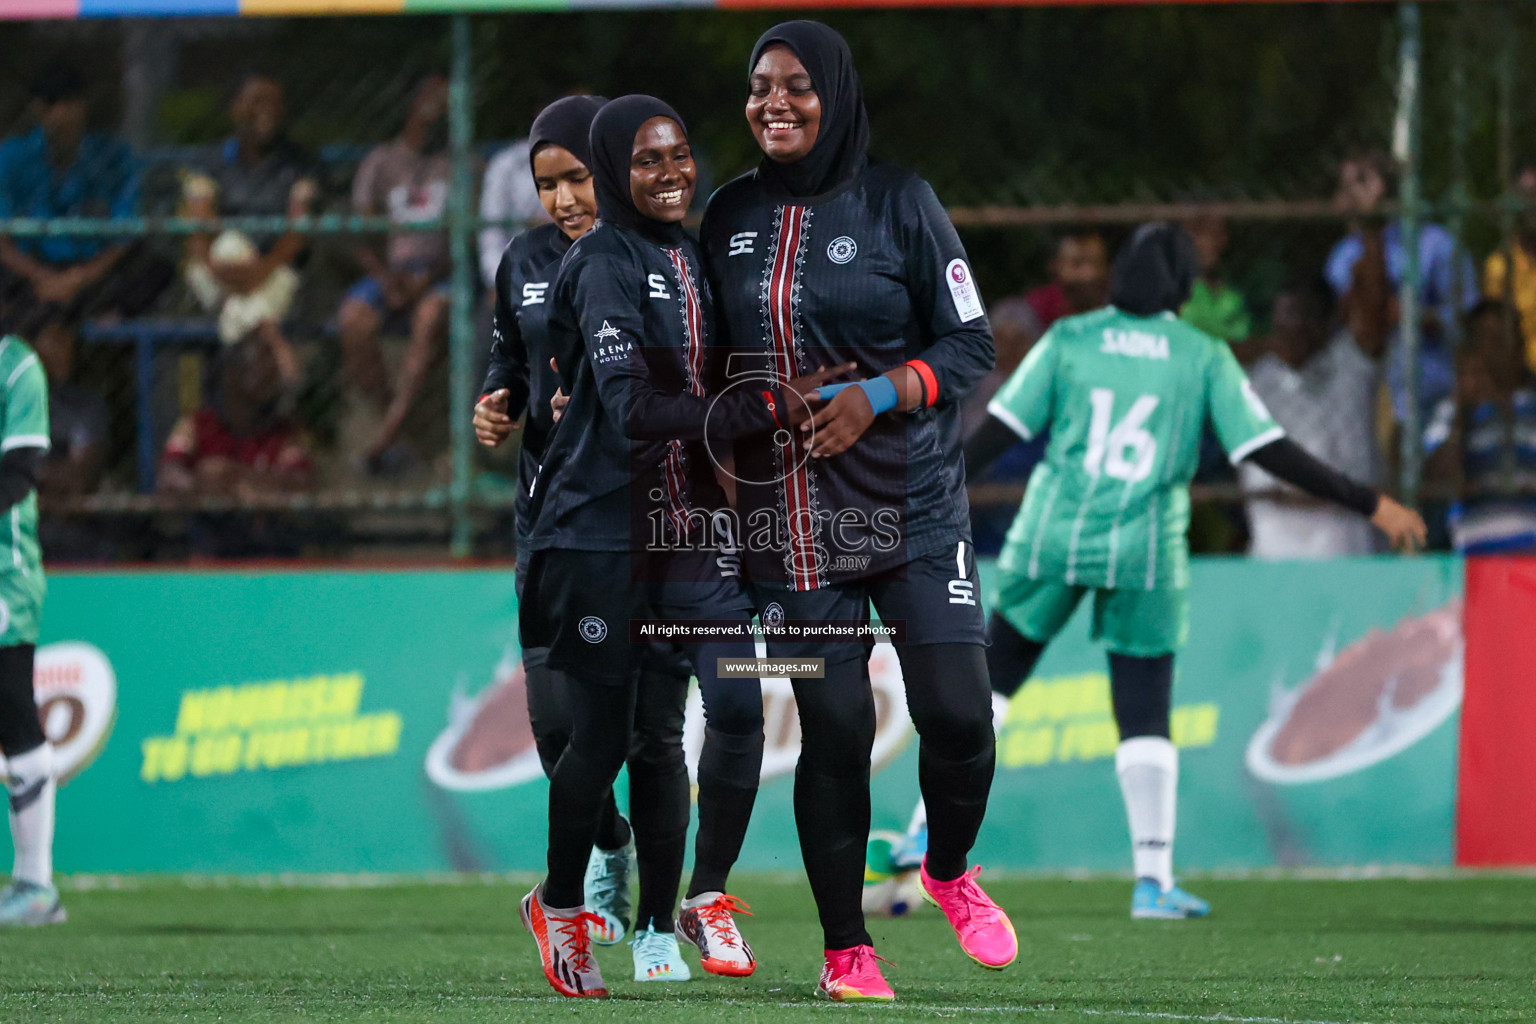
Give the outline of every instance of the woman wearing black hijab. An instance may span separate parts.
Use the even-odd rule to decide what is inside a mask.
[[[1204,917],[1210,906],[1174,883],[1173,859],[1179,755],[1169,735],[1174,659],[1188,632],[1188,487],[1197,467],[1203,429],[1208,422],[1234,463],[1247,459],[1306,492],[1366,515],[1398,546],[1422,545],[1425,526],[1416,513],[1323,465],[1287,438],[1255,396],[1229,345],[1177,319],[1199,270],[1193,243],[1179,226],[1154,222],[1138,229],[1116,258],[1109,306],[1056,322],[989,404],[989,432],[1029,438],[1050,430],[1050,441],[998,561],[998,602],[990,619],[988,660],[994,689],[1009,699],[1026,683],[1045,648],[1083,600],[1093,597],[1093,636],[1108,648],[1112,707],[1120,738],[1115,763],[1132,839],[1134,875],[1131,917],[1162,920]],[[982,472],[988,452],[967,445],[972,471]],[[1003,449],[988,441],[992,458]]]
[[[854,361],[868,381],[819,391],[828,401],[802,430],[801,443],[752,440],[735,446],[738,505],[744,521],[772,517],[776,532],[769,545],[749,545],[746,554],[762,620],[868,620],[871,601],[885,623],[905,625],[897,646],[914,723],[921,739],[919,775],[930,818],[930,847],[921,873],[926,893],[945,910],[966,953],[988,968],[1003,968],[1017,956],[1013,926],[965,869],[985,810],[995,763],[995,744],[960,444],[959,401],[994,365],[993,339],[962,245],[931,188],[914,173],[867,159],[868,123],[850,50],[836,31],[812,21],[776,25],[758,40],[750,61],[746,119],[764,155],[756,170],[722,187],[707,209],[701,239],[727,339],[733,350],[757,349],[783,378],[825,363]],[[864,643],[791,643],[769,639],[771,655],[825,658],[825,679],[793,679],[803,731],[794,802],[803,858],[818,905],[827,950],[821,988],[834,999],[890,999],[860,907],[865,842],[870,820],[869,767],[875,717]]]
[[[530,134],[530,165],[539,196],[552,222],[520,234],[508,243],[497,270],[491,361],[474,415],[479,442],[493,448],[506,441],[524,410],[516,507],[517,593],[522,597],[528,560],[529,496],[554,424],[549,400],[559,386],[550,364],[549,289],[570,246],[598,222],[589,151],[590,124],[607,99],[572,95],[549,105],[534,120]],[[635,740],[628,759],[633,829],[620,813],[609,789],[584,881],[585,905],[606,924],[593,930],[593,941],[606,945],[622,941],[629,927],[631,857],[637,855],[642,896],[634,946],[637,981],[684,981],[691,975],[670,937],[670,924],[683,864],[690,811],[689,783],[683,748],[684,709],[691,668],[671,645],[654,645],[645,654],[637,690]],[[566,676],[548,667],[546,648],[523,650],[529,719],[545,774],[551,774],[571,735],[573,696]]]
[[[608,103],[592,121],[589,146],[600,223],[570,246],[549,295],[549,337],[569,404],[546,449],[531,500],[530,558],[521,618],[524,647],[547,647],[547,665],[565,674],[573,696],[571,733],[550,782],[548,876],[522,902],[523,921],[536,938],[547,979],[564,996],[607,995],[588,943],[586,926],[596,920],[583,905],[582,875],[612,783],[629,749],[640,659],[649,645],[631,632],[644,619],[728,623],[729,639],[680,641],[700,681],[708,724],[699,772],[699,828],[693,876],[677,927],[699,949],[706,972],[750,975],[756,964],[731,915],[743,905],[724,891],[755,801],[763,749],[761,690],[756,678],[720,679],[720,657],[752,658],[751,606],[742,589],[729,524],[714,514],[725,506],[705,444],[794,426],[785,393],[810,391],[836,374],[830,370],[784,385],[742,390],[715,400],[705,398],[711,366],[705,358],[714,311],[695,245],[682,228],[697,176],[682,121],[669,106],[650,97],[632,95]],[[673,942],[670,898],[662,911],[643,890],[641,924],[649,940]]]

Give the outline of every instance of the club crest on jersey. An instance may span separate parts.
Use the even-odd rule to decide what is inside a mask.
[[[667,281],[664,275],[659,273],[648,274],[647,282],[650,289],[648,297],[662,299],[671,299],[670,293],[667,289]]]
[[[731,257],[751,254],[755,253],[755,240],[759,233],[755,231],[744,231],[733,234],[729,240],[729,247],[727,255]]]
[[[585,641],[594,644],[602,642],[608,636],[608,628],[604,620],[595,616],[587,616],[580,620],[578,627],[579,633]]]
[[[522,290],[524,306],[528,306],[545,303],[547,290],[550,285],[546,282],[529,282],[524,284]]]
[[[1104,331],[1101,352],[1139,358],[1169,360],[1168,337],[1147,332],[1115,329],[1111,328]]]
[[[764,628],[774,630],[781,629],[784,625],[786,618],[786,614],[782,605],[777,602],[771,602],[761,611],[761,620]]]
[[[830,243],[827,250],[828,259],[835,264],[842,265],[851,262],[856,256],[858,251],[856,242],[850,236],[840,236]]]

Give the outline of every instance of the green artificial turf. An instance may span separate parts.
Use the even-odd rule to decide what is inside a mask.
[[[939,913],[925,907],[908,919],[872,921],[878,951],[895,964],[886,972],[901,1001],[891,1006],[831,1006],[813,998],[821,951],[814,911],[803,881],[745,876],[735,888],[757,914],[740,920],[761,961],[757,975],[743,981],[702,976],[684,985],[633,984],[626,945],[598,950],[615,999],[604,1002],[559,1000],[547,987],[516,911],[524,886],[509,882],[387,885],[369,888],[194,886],[159,881],[122,890],[67,891],[68,924],[0,935],[0,1022],[148,1021],[601,1021],[652,1022],[818,1021],[867,1014],[889,1022],[956,1018],[1109,1024],[1116,1021],[1470,1022],[1536,1020],[1536,878],[1492,877],[1357,881],[1213,880],[1190,886],[1213,902],[1214,917],[1197,922],[1132,922],[1128,917],[1130,885],[1122,881],[1014,881],[989,884],[1016,924],[1021,944],[1020,962],[999,974],[982,970],[961,955]]]

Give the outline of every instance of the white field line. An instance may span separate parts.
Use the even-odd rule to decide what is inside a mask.
[[[441,885],[448,886],[501,885],[530,886],[543,876],[536,872],[422,873],[273,873],[252,875],[78,874],[58,877],[57,885],[66,892],[127,891],[180,886],[191,889],[243,888],[262,889],[310,888],[322,889],[385,888],[397,886]],[[1348,868],[1278,868],[1192,873],[1180,877],[1187,881],[1210,879],[1225,881],[1330,881],[1351,882],[1389,879],[1398,880],[1455,881],[1497,878],[1536,878],[1536,868],[1467,869],[1400,866],[1368,866]],[[1111,873],[1068,872],[1046,873],[1000,872],[988,878],[1007,882],[1072,881],[1128,881],[1130,876]],[[805,885],[804,876],[796,872],[751,872],[754,884]]]
[[[992,1005],[974,1006],[903,1002],[899,1000],[888,1004],[858,1004],[858,1012],[880,1012],[884,1006],[893,1011],[911,1011],[941,1015],[965,1013],[1012,1014],[1073,1014],[1113,1019],[1206,1022],[1213,1024],[1371,1024],[1363,1021],[1333,1021],[1218,1014],[1185,1014],[1166,1012],[1067,1007],[1051,1005]],[[710,1005],[766,1008],[856,1011],[853,1006],[821,1001],[795,1002],[765,1002],[743,999],[710,1000]],[[543,997],[442,995],[440,999],[447,1001],[467,1000],[474,1001],[546,1004],[572,1004],[575,1000],[559,996]],[[637,1008],[650,1005],[667,1005],[620,1000],[619,1004]]]
[[[907,1011],[944,1016],[966,1013],[1023,1015],[1066,1014],[1124,1020],[1155,1020],[1189,1022],[1204,1024],[1372,1024],[1364,1021],[1335,1021],[1226,1014],[1192,1014],[1046,1005],[958,1005],[902,1002],[851,1005],[820,1001],[772,1001],[732,998],[703,1001],[703,1005],[751,1008],[826,1010],[842,1012],[888,1012]],[[583,1001],[560,996],[500,996],[439,993],[438,1002],[471,1002],[579,1006]],[[665,1009],[669,1005],[687,1003],[686,997],[662,1001],[624,999],[593,1001],[598,1005],[637,1011],[647,1008]],[[207,1001],[212,995],[206,992],[132,993],[131,998],[146,1002],[158,1000],[188,1000]],[[108,1000],[126,994],[97,992],[72,995],[62,998]]]

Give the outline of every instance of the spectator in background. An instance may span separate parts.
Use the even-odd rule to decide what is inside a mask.
[[[299,217],[311,215],[318,192],[315,161],[308,152],[290,141],[284,133],[286,112],[283,85],[265,74],[251,73],[242,78],[229,110],[236,132],[205,167],[187,172],[184,189],[185,209],[188,216],[205,218],[250,216]],[[281,329],[301,283],[298,272],[307,253],[307,239],[296,231],[251,234],[226,229],[215,235],[203,232],[188,237],[186,276],[188,287],[204,308],[217,315],[220,340],[226,345],[236,344],[254,332],[260,332],[277,360],[285,383],[297,382],[297,360]]]
[[[1397,291],[1406,272],[1407,256],[1396,220],[1388,220],[1384,205],[1396,197],[1396,165],[1388,154],[1376,150],[1349,155],[1341,164],[1337,206],[1350,221],[1350,233],[1336,244],[1326,263],[1326,277],[1343,306],[1345,321],[1358,338],[1384,333],[1393,337],[1387,363],[1387,377],[1398,422],[1405,417],[1407,388],[1398,320]],[[1419,406],[1423,417],[1454,389],[1453,346],[1461,313],[1475,303],[1478,295],[1472,263],[1445,227],[1425,222],[1419,228],[1419,252],[1421,331]]]
[[[313,480],[308,449],[287,413],[288,396],[273,347],[263,333],[253,332],[219,353],[215,392],[209,404],[175,423],[164,450],[157,488],[162,494],[230,498],[241,503],[309,490]],[[281,514],[243,511],[195,514],[192,531],[193,550],[198,555],[224,558],[299,554],[296,543]]]
[[[511,237],[525,227],[543,223],[547,220],[530,169],[530,140],[522,139],[514,142],[497,153],[489,162],[484,174],[479,206],[481,218],[513,222],[513,226],[493,225],[481,229],[478,239],[479,262],[484,287],[494,292],[496,272],[503,252]]]
[[[31,132],[0,143],[0,217],[129,217],[135,214],[139,193],[139,168],[126,142],[86,130],[88,113],[85,82],[76,67],[57,62],[44,68],[32,81],[30,111],[37,124]],[[134,316],[151,306],[175,274],[170,262],[147,250],[142,242],[109,241],[99,238],[60,236],[17,239],[0,237],[0,306],[7,322],[0,326],[40,344],[46,331],[70,331],[80,318],[105,314]]]
[[[1455,549],[1470,554],[1536,550],[1536,381],[1527,363],[1519,313],[1498,300],[1483,299],[1468,314],[1463,342],[1458,351],[1457,394],[1441,401],[1426,427],[1427,476],[1455,483],[1460,499],[1448,518]]]
[[[1238,346],[1247,340],[1252,327],[1244,296],[1226,283],[1222,260],[1228,241],[1226,218],[1212,214],[1203,214],[1184,221],[1182,225],[1194,243],[1199,262],[1199,272],[1194,282],[1190,298],[1181,311],[1181,318],[1205,333]]]
[[[104,399],[96,392],[73,383],[77,341],[72,331],[41,331],[35,348],[49,383],[50,447],[40,467],[37,490],[44,504],[95,494],[102,484],[109,437],[109,413]],[[47,562],[103,562],[111,559],[114,547],[101,522],[90,517],[58,512],[51,508],[39,520],[39,540]]]
[[[43,498],[93,494],[102,483],[109,427],[109,415],[105,400],[97,393],[73,383],[76,352],[75,340],[69,333],[47,332],[40,336],[36,349],[49,383],[50,447],[39,475],[38,492]]]
[[[1038,339],[1036,312],[1023,297],[1010,297],[992,304],[987,312],[997,350],[994,370],[979,382],[961,405],[962,432],[969,439],[988,424],[987,403],[1015,371]],[[992,461],[989,454],[985,471],[968,478],[968,485],[999,485],[1011,488],[1022,487],[1044,454],[1050,436],[1048,431],[1026,442],[1009,433],[1003,454]],[[1005,495],[994,501],[978,501],[986,492],[974,492],[971,505],[972,536],[978,555],[994,555],[1000,552],[1005,535],[1017,512],[1020,502],[1017,492]]]
[[[1502,249],[1490,255],[1484,265],[1483,296],[1503,302],[1503,308],[1512,315],[1517,314],[1523,330],[1524,365],[1536,372],[1536,160],[1523,162],[1517,173],[1514,188],[1515,195],[1529,205],[1517,214],[1514,233]]]
[[[1290,438],[1308,453],[1339,472],[1374,486],[1381,476],[1381,458],[1375,434],[1375,396],[1380,383],[1380,362],[1386,334],[1360,339],[1347,329],[1334,327],[1334,295],[1328,283],[1314,277],[1289,282],[1276,297],[1272,313],[1272,333],[1264,342],[1265,352],[1248,371],[1252,389]],[[1375,546],[1371,526],[1364,518],[1332,507],[1313,503],[1248,461],[1239,466],[1250,521],[1251,555],[1266,559],[1317,559],[1372,552]]]
[[[353,189],[353,208],[360,216],[384,214],[403,229],[389,233],[382,254],[370,245],[359,245],[355,255],[368,275],[348,292],[339,310],[338,327],[347,376],[363,397],[383,412],[383,419],[363,455],[372,469],[395,443],[426,382],[429,371],[443,351],[450,303],[445,281],[449,268],[448,242],[444,231],[409,231],[409,225],[444,216],[453,177],[447,146],[447,81],[437,74],[422,78],[410,95],[404,125],[398,137],[371,150],[358,170]],[[380,345],[380,333],[386,329],[408,329],[409,341],[401,367],[391,383]]]
[[[1109,256],[1107,243],[1102,233],[1094,228],[1070,229],[1059,236],[1049,268],[1050,282],[1025,294],[1024,299],[1033,317],[1029,332],[1031,343],[1043,335],[1056,320],[1099,308],[1109,301]]]

